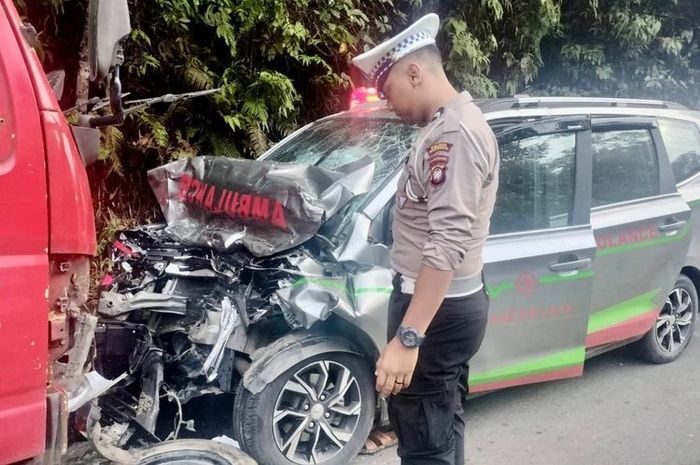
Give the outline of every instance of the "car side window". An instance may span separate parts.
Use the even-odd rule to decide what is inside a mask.
[[[491,234],[501,234],[567,226],[571,224],[575,185],[576,134],[572,132],[538,135],[524,134],[524,138],[516,136],[499,139],[499,146],[501,159],[499,189],[491,225]]]
[[[646,129],[595,131],[592,136],[593,169],[592,178],[592,207],[600,206],[652,196],[659,194],[659,181],[658,158],[650,131]]]
[[[659,127],[663,141],[671,163],[672,169],[676,182],[679,183],[700,172],[700,133],[697,126],[691,123],[682,122],[673,120],[659,119]]]

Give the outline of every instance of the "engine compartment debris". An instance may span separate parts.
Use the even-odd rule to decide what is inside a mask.
[[[135,444],[148,445],[166,438],[177,438],[181,424],[187,424],[180,411],[171,431],[158,431],[159,414],[165,399],[181,406],[202,395],[234,392],[251,361],[252,353],[294,330],[309,328],[335,314],[351,319],[362,313],[364,295],[361,286],[389,286],[391,276],[388,270],[351,263],[336,263],[323,240],[312,239],[300,247],[269,257],[259,258],[242,248],[232,251],[220,252],[210,248],[185,245],[172,236],[165,225],[151,225],[121,232],[112,249],[113,273],[106,281],[98,307],[100,319],[95,330],[97,347],[96,367],[103,378],[120,380],[94,403],[103,445],[109,439],[116,448],[124,448]]]
[[[363,158],[332,171],[290,164],[247,162],[210,157],[199,157],[151,170],[149,179],[168,224],[148,225],[120,232],[111,249],[112,273],[103,280],[95,329],[97,390],[104,393],[91,403],[86,422],[86,432],[108,457],[121,457],[120,452],[180,438],[184,431],[194,432],[205,420],[202,416],[186,417],[186,405],[201,396],[234,393],[253,360],[254,353],[294,331],[308,329],[335,314],[349,321],[378,304],[373,291],[391,289],[391,272],[386,269],[336,259],[335,244],[322,234],[324,223],[350,205],[352,199],[370,189],[374,166],[370,159]]]

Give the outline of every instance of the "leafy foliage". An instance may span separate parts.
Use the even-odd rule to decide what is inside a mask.
[[[543,88],[550,93],[577,93],[581,94],[659,98],[678,101],[696,108],[700,105],[700,92],[697,87],[700,70],[700,56],[698,45],[700,14],[694,0],[674,0],[666,2],[651,0],[591,0],[587,2],[565,2],[562,12],[563,34],[559,37],[553,37],[544,48],[552,58],[544,70]]]
[[[364,31],[370,32],[387,22],[371,23],[360,0],[335,0],[331,2],[308,0],[220,0],[213,2],[198,0],[141,0],[132,7],[132,39],[126,52],[128,58],[125,79],[134,94],[141,96],[153,95],[155,89],[179,92],[222,87],[222,92],[206,101],[192,101],[180,104],[177,110],[161,114],[139,115],[135,120],[142,120],[151,127],[160,161],[168,158],[166,148],[172,140],[165,141],[158,136],[162,129],[173,138],[176,129],[189,128],[188,140],[195,153],[202,152],[251,157],[257,156],[269,146],[269,141],[283,137],[305,117],[339,109],[338,104],[350,83],[345,72],[349,66],[350,51]],[[363,2],[376,12],[388,12],[392,6],[390,0]],[[301,114],[300,109],[304,94],[314,107]],[[311,93],[332,97],[328,99],[314,99]],[[160,119],[161,126],[156,125],[155,119]]]
[[[168,161],[202,153],[254,158],[303,123],[345,108],[351,86],[363,82],[359,72],[350,66],[350,58],[430,10],[439,13],[444,23],[438,38],[448,73],[457,86],[481,97],[527,93],[651,97],[679,101],[693,107],[700,107],[700,13],[695,0],[587,0],[566,2],[558,0],[129,0],[133,31],[126,48],[122,82],[131,99],[221,87],[216,95],[154,106],[131,115],[123,126],[104,130],[101,161],[91,170],[99,227],[125,220],[153,218],[156,210],[145,183],[146,169]],[[83,44],[88,0],[15,0],[20,10],[40,32],[39,52],[47,69],[65,68],[68,77],[63,107],[74,106],[80,53]],[[92,94],[105,91],[92,87]]]
[[[390,30],[389,18],[394,17],[392,0],[216,0],[130,0],[132,33],[125,50],[126,58],[121,77],[128,100],[215,88],[222,89],[212,96],[157,105],[130,115],[121,127],[104,129],[100,162],[90,170],[97,212],[98,228],[111,224],[118,214],[142,220],[153,216],[155,207],[144,180],[148,169],[174,159],[190,157],[201,153],[254,158],[306,121],[343,109],[350,92],[350,59],[356,48]],[[19,10],[39,29],[46,70],[65,67],[69,76],[77,76],[79,52],[83,38],[88,0],[16,0]],[[68,78],[69,96],[63,107],[74,106],[76,81]],[[74,55],[61,54],[57,52],[70,49]],[[106,90],[93,88],[93,94]]]
[[[462,0],[442,1],[433,0],[423,2],[420,14],[430,11],[438,12],[445,19],[440,40],[448,71],[454,83],[459,87],[468,89],[477,97],[494,97],[498,95],[512,95],[535,80],[543,63],[540,46],[544,37],[559,34],[561,27],[561,2],[557,0]]]

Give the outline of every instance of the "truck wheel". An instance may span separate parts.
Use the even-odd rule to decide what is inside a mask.
[[[635,349],[640,358],[649,362],[659,364],[671,362],[677,358],[686,348],[692,337],[698,314],[698,294],[692,281],[686,276],[681,274],[670,292],[654,326],[650,330],[641,340],[636,343]]]
[[[372,370],[370,364],[362,357],[345,353],[324,353],[299,362],[276,379],[257,394],[253,394],[240,384],[238,388],[234,406],[234,430],[241,447],[260,463],[277,465],[302,464],[347,465],[360,450],[370,431],[373,422],[376,400]]]

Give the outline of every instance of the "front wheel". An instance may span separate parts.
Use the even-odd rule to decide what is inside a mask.
[[[373,376],[370,364],[362,357],[345,353],[325,353],[299,362],[268,385],[259,394],[253,394],[240,384],[236,396],[234,408],[234,430],[241,447],[261,464],[279,465],[302,464],[347,465],[360,450],[370,431],[373,421],[376,401]]]
[[[643,359],[650,362],[659,364],[673,361],[685,350],[692,337],[698,314],[698,294],[693,282],[686,276],[681,274],[670,292],[662,309],[654,325],[646,335],[636,345],[638,355]]]

